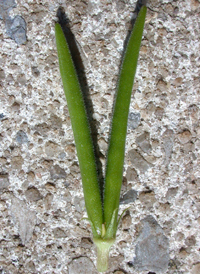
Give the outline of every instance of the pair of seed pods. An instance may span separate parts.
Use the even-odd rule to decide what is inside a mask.
[[[112,121],[112,125],[107,157],[103,202],[101,196],[92,139],[82,93],[74,64],[72,60],[71,54],[62,29],[59,23],[55,23],[55,30],[58,58],[61,77],[69,111],[76,147],[77,154],[79,162],[86,209],[91,226],[93,235],[93,240],[97,247],[97,267],[98,271],[103,272],[108,268],[109,249],[115,240],[117,228],[119,222],[118,213],[121,186],[122,182],[125,146],[129,108],[139,52],[147,9],[145,5],[140,9],[128,42],[122,63],[118,83]]]

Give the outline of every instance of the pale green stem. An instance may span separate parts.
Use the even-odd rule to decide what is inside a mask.
[[[116,239],[107,239],[99,238],[97,239],[93,239],[94,242],[97,248],[97,270],[100,272],[105,272],[108,268],[109,257],[109,253],[110,247],[114,244],[115,240]]]

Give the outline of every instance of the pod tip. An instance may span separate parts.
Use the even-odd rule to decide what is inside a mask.
[[[57,14],[56,15],[58,19],[58,23],[62,26],[61,27],[65,25],[68,25],[69,24],[69,20],[66,15],[65,12],[64,8],[61,6],[60,6],[57,11]]]
[[[147,1],[149,0],[138,0],[136,4],[135,13],[136,11],[137,15],[142,7],[147,5]]]

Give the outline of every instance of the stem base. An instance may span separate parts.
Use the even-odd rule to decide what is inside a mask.
[[[115,240],[116,239],[107,239],[99,238],[97,239],[93,239],[94,242],[97,248],[97,270],[100,272],[104,272],[108,269],[109,253],[110,247],[114,244]]]

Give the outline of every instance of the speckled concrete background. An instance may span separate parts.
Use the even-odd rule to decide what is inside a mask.
[[[54,32],[54,19],[59,5],[63,6],[71,22],[72,30],[77,40],[84,65],[94,112],[93,116],[98,132],[98,143],[101,151],[100,158],[104,167],[113,99],[124,41],[130,26],[130,22],[135,6],[135,0],[92,0],[88,1],[44,0],[0,0],[0,124],[1,128],[0,137],[0,273],[65,273],[74,274],[95,273],[96,258],[89,224],[83,219],[86,215],[81,184],[81,180],[68,111],[62,88],[57,59]],[[196,274],[200,273],[200,200],[199,196],[200,180],[200,159],[199,92],[200,88],[199,77],[200,53],[199,24],[200,1],[196,0],[150,0],[138,68],[132,96],[129,119],[121,205],[120,211],[130,206],[122,220],[118,231],[116,244],[111,251],[111,266],[108,273],[189,273]]]

